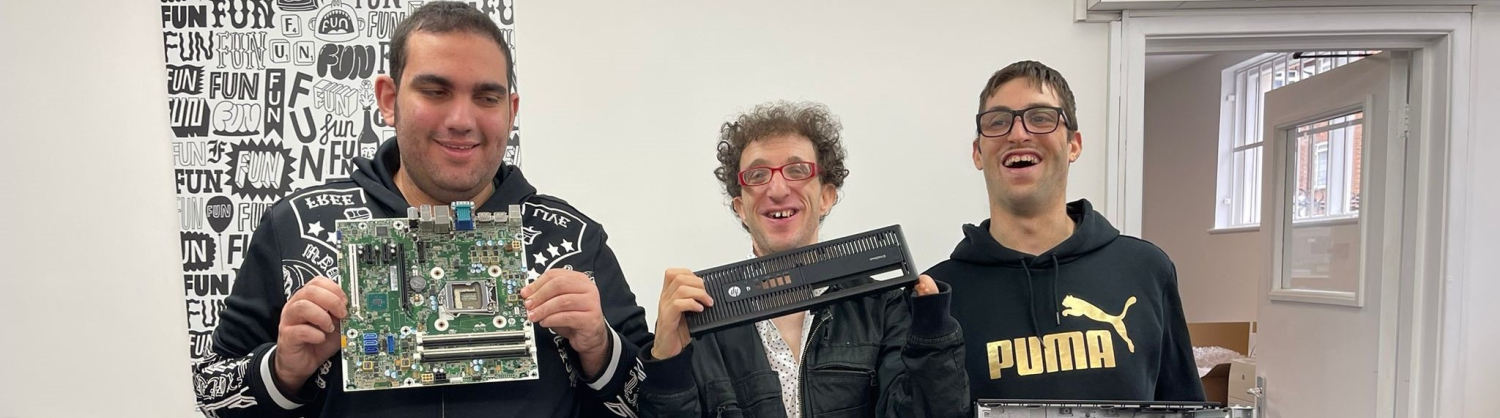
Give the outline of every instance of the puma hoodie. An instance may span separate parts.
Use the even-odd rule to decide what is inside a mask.
[[[952,285],[952,314],[964,328],[966,339],[966,368],[971,384],[971,396],[977,399],[1127,400],[1203,401],[1204,394],[1194,361],[1180,300],[1174,265],[1163,251],[1147,241],[1122,235],[1084,199],[1067,204],[1067,213],[1077,226],[1071,236],[1047,252],[1033,256],[1002,246],[989,234],[990,221],[964,226],[965,239],[957,245],[950,259],[933,267],[927,274]]]

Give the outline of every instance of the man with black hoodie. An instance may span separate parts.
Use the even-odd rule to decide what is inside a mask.
[[[984,173],[991,217],[980,224],[964,226],[965,237],[948,259],[927,272],[952,284],[953,313],[967,333],[966,364],[974,398],[1027,399],[1202,401],[1205,396],[1196,372],[1172,262],[1159,248],[1143,240],[1122,235],[1085,200],[1065,202],[1068,167],[1082,152],[1073,94],[1060,73],[1040,63],[1023,60],[994,73],[981,94],[976,137],[972,144],[973,166]]]
[[[515,417],[634,416],[635,390],[644,377],[637,359],[638,347],[652,339],[600,225],[560,199],[537,194],[518,168],[501,164],[519,103],[510,51],[497,25],[467,3],[431,2],[412,13],[396,29],[390,54],[390,75],[377,78],[376,93],[382,117],[396,128],[397,138],[382,145],[371,159],[357,158],[352,178],[297,191],[271,207],[255,231],[237,279],[213,336],[211,354],[194,367],[198,405],[205,414],[216,417]],[[404,217],[413,205],[443,205],[456,201],[476,201],[479,211],[505,211],[511,205],[522,205],[527,247],[526,264],[538,277],[521,292],[537,333],[539,380],[348,393],[341,390],[340,321],[346,314],[347,297],[338,284],[335,220]]]

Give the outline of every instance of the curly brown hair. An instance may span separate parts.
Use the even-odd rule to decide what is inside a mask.
[[[840,189],[849,172],[845,167],[846,152],[841,141],[841,123],[824,104],[813,102],[798,102],[776,101],[757,105],[753,109],[722,125],[717,146],[717,159],[721,165],[713,171],[730,199],[740,196],[742,189],[738,181],[741,157],[746,147],[752,142],[778,135],[797,134],[809,139],[815,148],[819,180]]]

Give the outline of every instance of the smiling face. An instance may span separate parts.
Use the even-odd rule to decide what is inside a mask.
[[[407,41],[407,56],[399,87],[387,76],[376,81],[382,116],[396,128],[401,160],[400,176],[405,176],[428,196],[443,202],[471,199],[492,185],[492,181],[501,164],[519,102],[518,96],[511,94],[507,81],[507,62],[500,45],[488,37],[464,31],[441,33],[415,31]]]
[[[991,204],[1018,215],[1034,215],[1054,205],[1065,203],[1067,177],[1070,163],[1077,159],[1082,149],[1082,134],[1062,126],[1048,134],[1031,134],[1018,116],[1009,133],[999,137],[978,136],[974,142],[972,156],[975,168],[983,171]],[[1044,83],[1025,77],[1013,79],[1002,84],[985,101],[983,111],[1000,109],[1018,111],[1039,106],[1062,107],[1061,98]],[[1024,120],[1026,124],[1045,122],[1040,120]]]
[[[788,181],[784,172],[772,173],[768,183],[755,186],[743,186],[739,196],[733,197],[732,207],[751,234],[756,255],[760,255],[789,250],[816,243],[820,221],[831,209],[838,197],[835,185],[823,183],[817,174],[807,179]],[[740,157],[741,171],[762,167],[777,168],[796,162],[817,162],[817,153],[811,140],[801,134],[783,134],[752,141],[744,149]]]

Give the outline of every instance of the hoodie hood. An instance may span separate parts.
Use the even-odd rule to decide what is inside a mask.
[[[965,239],[959,243],[950,256],[954,259],[984,265],[1005,265],[1009,266],[1036,265],[1040,259],[1050,263],[1055,258],[1057,264],[1065,264],[1104,247],[1119,237],[1119,231],[1115,228],[1100,214],[1093,209],[1091,203],[1084,198],[1067,204],[1067,214],[1075,223],[1075,230],[1071,236],[1050,250],[1036,256],[1032,256],[1004,246],[997,242],[990,233],[991,220],[987,219],[978,225],[969,224],[964,226]]]
[[[402,161],[396,140],[393,138],[384,142],[377,151],[373,159],[358,157],[353,160],[356,169],[351,176],[353,181],[364,189],[377,205],[391,213],[405,214],[410,205],[396,185],[394,176]],[[493,181],[496,190],[488,200],[479,205],[479,210],[488,211],[504,211],[508,205],[521,203],[531,198],[537,191],[525,178],[518,167],[504,163],[497,172]]]
[[[990,233],[991,220],[987,219],[978,225],[964,225],[965,239],[959,243],[951,255],[952,259],[983,265],[1021,268],[1024,273],[1022,277],[1032,309],[1031,322],[1033,332],[1037,335],[1042,335],[1038,320],[1038,311],[1050,313],[1057,325],[1061,325],[1061,311],[1057,308],[1061,301],[1057,291],[1057,283],[1064,265],[1105,247],[1119,237],[1119,232],[1100,214],[1093,210],[1091,203],[1083,198],[1066,205],[1067,214],[1075,222],[1075,228],[1071,236],[1044,253],[1034,256],[1006,247],[996,241]],[[1050,300],[1039,298],[1035,288],[1045,284]],[[1051,267],[1051,280],[1041,274],[1046,267]]]

